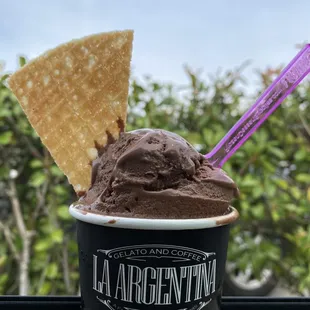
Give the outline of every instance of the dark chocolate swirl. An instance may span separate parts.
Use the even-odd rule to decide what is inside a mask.
[[[176,134],[162,130],[142,129],[121,134],[119,139],[103,148],[100,153],[102,155],[93,162],[92,177],[92,185],[86,195],[80,199],[81,208],[110,215],[147,218],[201,218],[222,215],[226,213],[232,200],[238,193],[235,183],[226,174],[223,170],[213,167],[202,154],[198,153],[186,140]]]

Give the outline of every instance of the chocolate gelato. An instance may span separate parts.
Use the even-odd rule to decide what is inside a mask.
[[[129,217],[175,219],[203,218],[223,215],[229,212],[229,205],[238,192],[236,185],[221,169],[213,168],[204,156],[196,151],[188,142],[176,134],[162,130],[141,129],[132,132],[122,133],[119,139],[101,149],[98,157],[92,164],[92,183],[90,189],[79,201],[77,207],[89,212],[94,212],[108,215]]]

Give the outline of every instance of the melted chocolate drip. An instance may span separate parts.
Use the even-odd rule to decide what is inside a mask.
[[[120,132],[124,132],[125,128],[125,124],[123,120],[124,119],[118,118],[117,123],[117,124],[119,128]]]
[[[92,187],[96,179],[98,173],[98,169],[100,165],[100,161],[99,163],[98,160],[94,160],[92,164],[91,179],[91,185]]]
[[[98,153],[98,158],[97,158],[93,161],[90,162],[91,167],[92,165],[91,178],[91,188],[94,184],[98,173],[98,169],[100,165],[100,156],[102,156],[105,152],[107,148],[108,148],[110,144],[114,144],[116,141],[115,139],[109,131],[108,130],[106,131],[107,137],[107,144],[104,146],[100,145],[96,140],[94,140],[95,148],[97,149]]]
[[[106,132],[107,136],[107,145],[113,144],[117,141],[116,140],[110,132],[110,131],[107,130]]]
[[[99,144],[98,141],[94,140],[94,144],[96,149],[97,149],[98,153],[103,147],[103,145]]]
[[[86,193],[86,191],[79,191],[76,193],[79,198],[85,195]]]

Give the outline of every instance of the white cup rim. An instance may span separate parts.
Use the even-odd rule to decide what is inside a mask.
[[[231,223],[238,219],[239,215],[238,211],[230,205],[231,212],[225,215],[209,218],[187,219],[156,219],[134,218],[114,216],[109,216],[86,211],[78,208],[76,203],[69,206],[69,213],[76,219],[88,223],[101,226],[118,228],[148,230],[189,230],[211,228],[226,225]]]

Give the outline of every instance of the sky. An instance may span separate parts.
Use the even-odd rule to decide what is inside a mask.
[[[160,81],[182,84],[188,82],[182,65],[187,64],[194,69],[203,69],[203,77],[216,72],[220,68],[227,70],[238,67],[247,60],[251,60],[251,64],[244,72],[250,83],[249,88],[255,81],[254,69],[288,64],[298,51],[295,44],[309,42],[310,36],[310,1],[306,0],[218,0],[214,1],[206,0],[84,0],[0,0],[0,60],[5,61],[5,71],[14,71],[17,67],[17,57],[21,54],[30,59],[39,55],[48,49],[70,40],[94,33],[125,29],[134,29],[135,34],[132,64],[134,76],[139,77],[147,74]]]

